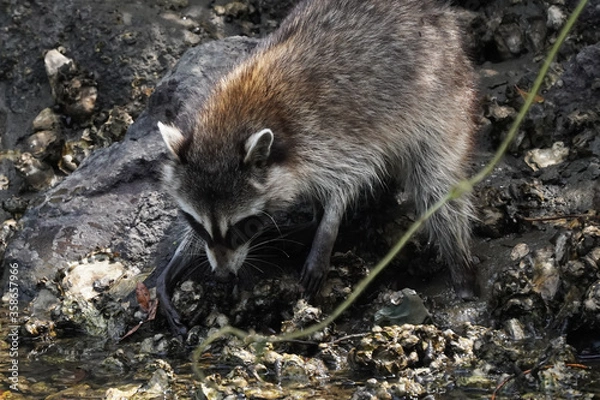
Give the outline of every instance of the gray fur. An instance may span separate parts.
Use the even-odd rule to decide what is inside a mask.
[[[166,167],[166,186],[186,212],[207,230],[214,244],[207,243],[207,253],[218,250],[219,258],[211,257],[212,268],[221,276],[239,271],[239,252],[227,244],[228,230],[248,216],[284,209],[302,198],[313,198],[324,206],[324,214],[303,271],[302,280],[310,293],[318,291],[329,267],[329,259],[344,212],[364,193],[376,190],[391,179],[399,181],[412,196],[419,212],[424,212],[465,176],[465,166],[470,150],[473,131],[474,73],[462,46],[461,31],[454,11],[431,0],[313,0],[300,3],[276,32],[264,40],[247,59],[233,69],[219,82],[198,114],[194,129],[179,136],[171,132],[163,135],[174,156]],[[427,223],[427,230],[449,265],[455,287],[462,297],[472,296],[474,280],[469,247],[469,221],[473,213],[470,197],[464,197],[447,205]],[[272,135],[255,136],[267,129]]]

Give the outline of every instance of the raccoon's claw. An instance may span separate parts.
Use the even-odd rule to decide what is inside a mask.
[[[450,270],[455,292],[458,297],[464,300],[472,300],[475,298],[480,296],[480,289],[477,280],[476,272],[471,260],[470,257],[465,257],[461,263],[452,264]]]
[[[300,280],[301,285],[303,286],[305,290],[304,294],[306,298],[310,299],[315,297],[319,292],[324,282],[326,274],[321,269],[317,268],[312,268],[308,265],[306,263],[303,269]]]
[[[457,296],[463,300],[473,300],[476,296],[477,298],[475,288],[468,286],[455,286],[455,292]]]
[[[460,298],[464,300],[472,300],[480,296],[480,290],[478,286],[474,275],[468,275],[466,276],[460,278],[462,279],[453,279],[454,287],[456,295]]]
[[[170,328],[174,336],[178,337],[183,340],[185,339],[187,332],[187,328],[181,321],[180,316],[177,311],[173,308],[171,304],[163,304],[163,309]]]
[[[181,321],[180,315],[174,308],[169,295],[165,290],[161,290],[166,287],[159,285],[157,287],[157,297],[159,300],[159,307],[161,307],[164,314],[171,330],[174,335],[182,339],[184,339],[187,332],[187,328]]]

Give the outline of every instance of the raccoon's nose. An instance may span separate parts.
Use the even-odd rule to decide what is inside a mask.
[[[221,268],[215,271],[215,280],[219,282],[230,282],[236,279],[236,275],[229,271],[224,268]]]

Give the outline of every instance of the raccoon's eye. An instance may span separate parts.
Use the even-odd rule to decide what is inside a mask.
[[[259,216],[250,216],[238,222],[229,229],[226,240],[232,248],[238,247],[256,236],[264,229],[265,223]]]
[[[210,235],[206,230],[201,223],[200,223],[191,215],[187,213],[182,211],[182,213],[184,217],[188,223],[197,234],[205,241],[210,244],[212,241],[212,239]]]

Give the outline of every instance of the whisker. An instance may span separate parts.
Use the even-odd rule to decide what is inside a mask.
[[[265,232],[257,231],[259,232],[254,233],[254,235],[248,239],[248,242],[251,242],[258,237],[263,233]]]
[[[186,247],[186,252],[192,255],[204,255],[206,252],[205,245],[204,241],[197,237],[194,231],[190,227],[185,235]]]
[[[187,253],[189,256],[198,257],[202,257],[206,256],[206,253],[204,248],[190,248]]]
[[[290,258],[290,256],[286,251],[281,248],[277,246],[264,246],[261,244],[252,248],[251,250],[256,250],[269,249],[276,250],[281,252],[288,258]]]
[[[286,239],[282,237],[277,238],[269,239],[263,241],[254,243],[249,247],[249,251],[251,251],[261,247],[263,245],[272,243],[277,242],[289,243],[299,245],[305,245],[302,242],[290,239]]]
[[[280,236],[285,237],[296,233],[304,230],[312,226],[315,226],[315,223],[311,221],[311,222],[302,223],[298,224],[288,225],[285,226],[284,230],[278,229],[277,230],[280,235]],[[269,232],[269,230],[264,230],[265,233]]]
[[[196,264],[190,264],[183,275],[182,276],[180,280],[180,282],[182,282],[189,279],[192,275],[198,271],[206,270],[209,263],[207,259],[206,259]]]
[[[264,260],[266,259],[250,256],[245,259],[248,260],[252,262],[261,263],[275,267],[281,271],[283,271],[283,268],[279,265],[275,263],[268,261]]]
[[[261,211],[261,214],[263,214],[267,216],[272,222],[275,227],[279,233],[280,235],[281,233],[281,231],[276,221],[269,213],[265,211]]]
[[[248,265],[256,270],[261,273],[264,274],[264,271],[258,267],[247,258],[246,259],[243,265]],[[254,261],[259,261],[257,260],[251,260]]]
[[[263,249],[269,249],[276,250],[281,252],[288,258],[290,258],[290,255],[285,250],[280,247],[276,246],[264,246],[258,247],[257,245],[257,250],[258,248]]]

